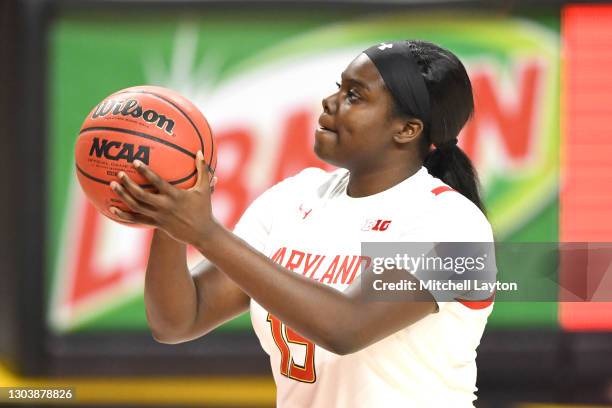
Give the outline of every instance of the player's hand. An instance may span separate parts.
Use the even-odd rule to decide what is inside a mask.
[[[196,158],[197,180],[193,187],[187,190],[178,189],[164,180],[141,161],[135,160],[133,164],[137,171],[152,184],[158,193],[147,192],[123,172],[119,172],[119,182],[111,181],[111,188],[131,211],[123,211],[116,207],[109,207],[110,212],[127,223],[143,224],[152,226],[162,229],[175,239],[184,243],[194,245],[209,237],[214,229],[219,226],[212,214],[211,194],[217,181],[217,177],[212,177],[204,160],[202,152],[198,151]]]

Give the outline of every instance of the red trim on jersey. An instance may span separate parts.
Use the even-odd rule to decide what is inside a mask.
[[[437,196],[438,195],[445,192],[450,191],[456,192],[457,191],[448,186],[440,186],[431,190],[431,194],[432,193]]]
[[[490,298],[480,301],[474,301],[459,299],[460,298],[454,299],[470,309],[475,310],[479,310],[484,309],[491,305],[493,302],[495,297],[495,293],[493,293]]]
[[[473,310],[479,310],[484,309],[492,304],[495,296],[494,293],[490,298],[480,301],[474,301],[459,299],[454,299],[459,302],[465,306]],[[448,191],[457,192],[452,188],[448,186],[444,185],[435,188],[431,190],[431,194],[432,193],[437,196],[445,192],[450,192]]]

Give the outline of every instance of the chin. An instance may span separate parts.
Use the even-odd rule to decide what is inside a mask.
[[[313,150],[316,156],[321,160],[327,163],[332,164],[329,159],[330,159],[329,155],[324,148],[319,143],[315,142]]]
[[[316,156],[321,160],[333,166],[338,167],[344,167],[341,160],[338,159],[333,153],[326,149],[322,146],[315,142],[314,149],[313,149]]]

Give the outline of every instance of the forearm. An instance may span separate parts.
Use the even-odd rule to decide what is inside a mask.
[[[354,302],[341,292],[283,268],[249,246],[233,234],[219,225],[208,239],[204,239],[197,247],[204,256],[212,262],[240,287],[244,292],[255,300],[264,308],[293,329],[317,344],[333,351],[341,347],[337,342],[344,341],[356,327],[354,319],[355,315]]]
[[[174,240],[162,231],[156,230],[152,239],[145,280],[145,290],[144,295],[148,322],[155,337],[159,340],[164,341],[189,330],[196,318],[197,310],[197,293],[194,282],[189,272],[186,260],[186,246]]]

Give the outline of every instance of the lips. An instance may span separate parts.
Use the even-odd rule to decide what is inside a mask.
[[[325,131],[328,132],[336,133],[336,131],[322,126],[319,126],[319,130]]]
[[[318,125],[319,123],[319,129],[325,131],[336,133],[337,133],[337,130],[332,127],[328,122],[325,117],[320,117],[319,120]]]

